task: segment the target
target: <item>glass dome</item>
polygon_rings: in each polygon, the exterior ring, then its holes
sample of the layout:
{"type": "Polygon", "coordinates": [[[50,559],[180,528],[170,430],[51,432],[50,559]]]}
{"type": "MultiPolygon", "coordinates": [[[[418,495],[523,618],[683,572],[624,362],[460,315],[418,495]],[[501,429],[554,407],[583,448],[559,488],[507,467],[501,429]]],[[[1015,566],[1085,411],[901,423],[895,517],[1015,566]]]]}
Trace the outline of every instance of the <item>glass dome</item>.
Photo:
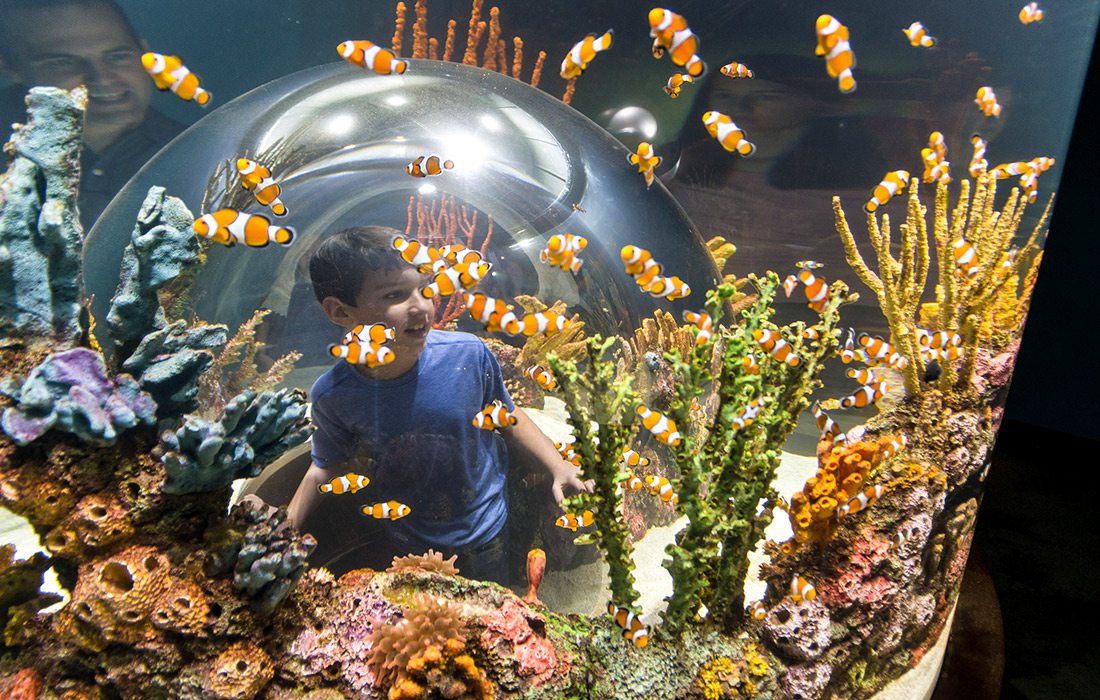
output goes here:
{"type": "MultiPolygon", "coordinates": [[[[198,317],[235,328],[260,307],[287,317],[281,337],[267,339],[273,350],[305,352],[304,362],[331,363],[323,349],[339,335],[324,318],[309,292],[304,263],[317,242],[349,225],[383,224],[405,231],[485,248],[495,270],[477,289],[497,298],[530,294],[550,305],[560,298],[587,323],[589,332],[626,335],[659,306],[673,311],[701,306],[704,292],[716,283],[716,271],[698,231],[659,182],[648,190],[618,141],[584,116],[541,91],[506,76],[466,65],[414,59],[405,75],[381,76],[340,63],[311,68],[269,83],[221,107],[190,128],[150,161],[112,202],[90,234],[84,251],[87,291],[95,293],[96,313],[102,318],[117,280],[118,265],[140,203],[151,185],[163,185],[197,214],[230,205],[256,214],[265,212],[238,184],[231,164],[242,155],[265,163],[282,186],[282,199],[290,213],[277,222],[297,230],[291,247],[212,249],[193,287],[191,303],[198,317]],[[689,299],[668,302],[645,295],[623,271],[618,251],[626,244],[640,245],[697,291],[689,299]],[[550,236],[563,231],[588,238],[583,268],[576,276],[537,261],[550,236]],[[409,177],[403,170],[415,157],[435,153],[455,162],[454,169],[430,178],[409,177]],[[303,329],[302,315],[320,317],[313,334],[303,329]]],[[[472,320],[463,315],[461,328],[475,331],[472,320]]]]}

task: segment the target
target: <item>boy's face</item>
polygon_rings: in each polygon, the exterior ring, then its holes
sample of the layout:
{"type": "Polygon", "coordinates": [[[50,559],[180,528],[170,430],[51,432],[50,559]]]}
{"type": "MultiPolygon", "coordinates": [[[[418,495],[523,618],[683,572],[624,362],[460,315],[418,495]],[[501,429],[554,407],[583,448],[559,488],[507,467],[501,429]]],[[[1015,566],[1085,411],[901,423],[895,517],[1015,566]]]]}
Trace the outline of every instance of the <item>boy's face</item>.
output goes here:
{"type": "MultiPolygon", "coordinates": [[[[347,329],[358,324],[384,323],[396,330],[396,340],[388,344],[396,355],[395,365],[408,363],[409,368],[424,348],[435,312],[433,302],[421,295],[420,289],[428,280],[414,268],[409,267],[398,271],[372,273],[364,282],[353,308],[342,304],[350,325],[341,322],[347,329]]],[[[340,319],[332,318],[339,323],[340,319]]]]}

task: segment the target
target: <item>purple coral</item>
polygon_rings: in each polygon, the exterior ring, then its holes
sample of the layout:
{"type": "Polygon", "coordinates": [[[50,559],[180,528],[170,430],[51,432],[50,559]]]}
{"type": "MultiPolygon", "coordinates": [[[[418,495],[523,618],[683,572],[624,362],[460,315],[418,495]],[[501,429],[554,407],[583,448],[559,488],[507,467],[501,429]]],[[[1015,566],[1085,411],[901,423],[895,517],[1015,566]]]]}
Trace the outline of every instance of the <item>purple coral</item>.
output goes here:
{"type": "Polygon", "coordinates": [[[5,432],[20,445],[27,445],[53,427],[75,434],[85,441],[100,444],[113,444],[120,432],[142,423],[151,425],[155,419],[156,404],[130,375],[117,375],[113,380],[108,376],[103,356],[87,348],[76,348],[49,356],[32,370],[20,387],[9,381],[0,390],[15,401],[16,405],[5,410],[0,421],[5,432]]]}

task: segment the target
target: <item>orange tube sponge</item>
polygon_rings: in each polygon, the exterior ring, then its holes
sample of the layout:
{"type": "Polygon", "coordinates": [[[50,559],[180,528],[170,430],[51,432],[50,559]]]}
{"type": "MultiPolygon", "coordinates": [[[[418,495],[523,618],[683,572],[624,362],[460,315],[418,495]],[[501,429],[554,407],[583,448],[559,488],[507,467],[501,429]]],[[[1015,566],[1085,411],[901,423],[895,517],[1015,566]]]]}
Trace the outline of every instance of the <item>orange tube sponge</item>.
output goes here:
{"type": "Polygon", "coordinates": [[[877,442],[855,442],[840,445],[819,457],[819,467],[815,475],[808,480],[802,490],[793,495],[790,502],[789,515],[796,542],[821,542],[830,539],[835,535],[838,524],[837,509],[846,503],[868,485],[870,472],[876,464],[876,457],[880,448],[877,442]]]}

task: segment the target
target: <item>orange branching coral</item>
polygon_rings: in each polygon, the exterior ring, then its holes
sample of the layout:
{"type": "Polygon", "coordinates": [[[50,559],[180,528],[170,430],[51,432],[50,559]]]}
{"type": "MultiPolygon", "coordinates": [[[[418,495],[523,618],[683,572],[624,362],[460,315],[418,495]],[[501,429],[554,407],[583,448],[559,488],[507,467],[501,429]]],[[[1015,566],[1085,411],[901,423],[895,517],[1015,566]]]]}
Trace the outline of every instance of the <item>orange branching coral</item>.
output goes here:
{"type": "Polygon", "coordinates": [[[406,617],[396,624],[378,624],[370,634],[371,652],[369,663],[375,675],[376,685],[395,686],[405,672],[411,660],[432,645],[442,648],[450,639],[465,643],[461,611],[455,603],[423,593],[416,593],[404,613],[406,617]]]}
{"type": "Polygon", "coordinates": [[[542,70],[546,56],[546,51],[540,51],[537,57],[530,83],[532,87],[537,87],[540,81],[542,70]]]}
{"type": "Polygon", "coordinates": [[[878,443],[861,441],[837,446],[819,460],[819,467],[815,475],[808,480],[802,490],[793,495],[790,502],[789,516],[796,542],[821,542],[832,538],[836,533],[838,522],[836,511],[867,486],[879,449],[878,443]]]}
{"type": "Polygon", "coordinates": [[[463,58],[462,63],[470,65],[476,65],[476,48],[480,38],[479,26],[481,9],[483,0],[472,0],[471,11],[466,40],[466,45],[463,58]]]}
{"type": "Polygon", "coordinates": [[[567,82],[565,90],[561,99],[563,103],[567,105],[571,104],[572,97],[575,91],[576,82],[576,78],[570,78],[567,82]]]}
{"type": "Polygon", "coordinates": [[[413,58],[427,58],[428,41],[427,34],[427,8],[424,0],[416,0],[415,4],[416,20],[413,26],[413,58]]]}
{"type": "Polygon", "coordinates": [[[451,60],[453,52],[455,40],[457,21],[451,18],[448,22],[444,50],[441,59],[446,62],[451,60]]]}
{"type": "Polygon", "coordinates": [[[464,654],[465,644],[457,639],[450,639],[441,645],[429,645],[410,659],[400,679],[390,690],[388,700],[416,700],[440,697],[458,700],[487,700],[493,697],[492,685],[468,654],[464,654]]]}
{"type": "Polygon", "coordinates": [[[257,646],[246,642],[241,642],[231,646],[220,654],[204,676],[202,686],[204,692],[203,697],[215,700],[248,700],[258,695],[274,676],[274,666],[271,659],[265,651],[257,646]]]}
{"type": "Polygon", "coordinates": [[[394,558],[387,572],[396,573],[406,571],[420,571],[433,572],[448,576],[456,576],[460,570],[454,565],[458,555],[453,555],[447,559],[443,558],[442,553],[429,549],[424,555],[408,555],[394,558]]]}
{"type": "Polygon", "coordinates": [[[395,9],[396,16],[395,19],[395,29],[391,44],[392,52],[397,56],[401,55],[403,33],[404,35],[406,6],[404,2],[398,2],[395,9]]]}
{"type": "Polygon", "coordinates": [[[497,70],[498,52],[501,29],[499,18],[499,8],[495,6],[490,9],[489,33],[483,57],[482,68],[493,71],[497,70]]]}
{"type": "Polygon", "coordinates": [[[513,38],[513,51],[512,74],[512,78],[519,80],[521,75],[523,56],[523,41],[519,36],[513,38]]]}
{"type": "Polygon", "coordinates": [[[127,510],[113,494],[97,494],[87,495],[78,502],[72,513],[46,535],[45,546],[52,554],[75,557],[89,550],[101,550],[115,543],[132,536],[134,532],[127,510]]]}

